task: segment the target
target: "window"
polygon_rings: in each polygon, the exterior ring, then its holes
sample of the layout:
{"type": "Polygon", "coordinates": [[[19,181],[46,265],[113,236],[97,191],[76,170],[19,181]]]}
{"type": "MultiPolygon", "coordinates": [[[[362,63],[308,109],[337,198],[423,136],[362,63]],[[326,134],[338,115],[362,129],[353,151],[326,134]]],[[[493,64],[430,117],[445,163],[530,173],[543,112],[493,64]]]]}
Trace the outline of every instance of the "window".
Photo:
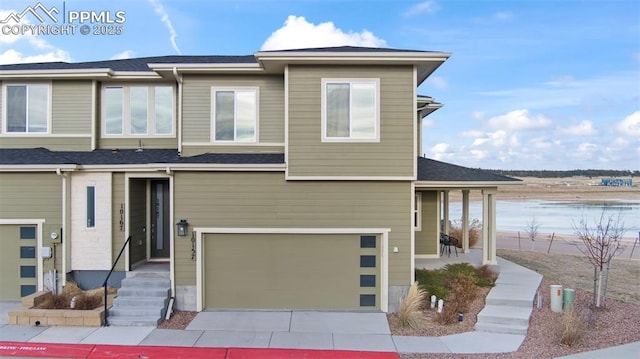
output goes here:
{"type": "Polygon", "coordinates": [[[9,84],[5,86],[5,107],[4,120],[6,133],[47,133],[49,126],[49,85],[43,84],[9,84]]]}
{"type": "Polygon", "coordinates": [[[421,230],[421,211],[422,197],[422,193],[416,193],[415,196],[413,214],[414,212],[414,230],[419,231],[421,230]]]}
{"type": "Polygon", "coordinates": [[[256,142],[257,114],[258,93],[257,89],[222,89],[212,88],[212,138],[214,142],[256,142]]]}
{"type": "Polygon", "coordinates": [[[103,89],[104,97],[104,134],[116,136],[133,136],[150,135],[160,136],[173,134],[174,113],[173,106],[173,87],[169,86],[108,86],[103,89]]]}
{"type": "Polygon", "coordinates": [[[87,225],[86,228],[95,228],[95,186],[86,186],[86,204],[87,208],[86,213],[86,220],[87,225]]]}
{"type": "Polygon", "coordinates": [[[334,79],[322,79],[322,141],[359,141],[370,142],[379,140],[379,100],[378,95],[379,79],[354,79],[350,80],[334,79]]]}

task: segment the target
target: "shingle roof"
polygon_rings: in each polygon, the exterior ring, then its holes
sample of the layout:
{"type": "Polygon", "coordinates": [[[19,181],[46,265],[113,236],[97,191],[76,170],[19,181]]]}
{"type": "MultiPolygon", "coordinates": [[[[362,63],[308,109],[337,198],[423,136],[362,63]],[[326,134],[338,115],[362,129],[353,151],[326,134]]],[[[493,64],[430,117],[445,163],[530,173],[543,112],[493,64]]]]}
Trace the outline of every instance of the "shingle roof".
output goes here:
{"type": "Polygon", "coordinates": [[[473,169],[422,157],[418,157],[418,181],[440,182],[508,182],[521,181],[517,179],[496,174],[483,170],[477,169],[473,169]]]}
{"type": "Polygon", "coordinates": [[[430,53],[435,51],[414,50],[406,49],[383,48],[369,47],[345,46],[340,46],[336,47],[309,48],[292,49],[280,50],[275,50],[259,51],[264,53],[277,52],[311,52],[309,53],[318,52],[364,52],[362,53],[371,52],[376,52],[380,53],[389,52],[397,52],[395,53],[404,52],[417,52],[430,53]]]}
{"type": "Polygon", "coordinates": [[[152,71],[147,65],[151,63],[169,63],[192,64],[215,63],[222,64],[253,63],[257,63],[256,58],[252,55],[244,56],[169,56],[149,57],[114,60],[87,62],[70,63],[66,62],[54,62],[19,64],[0,65],[0,71],[13,70],[67,70],[90,69],[102,69],[107,68],[116,71],[148,71],[152,71]]]}
{"type": "Polygon", "coordinates": [[[104,149],[92,151],[53,151],[43,148],[34,148],[30,149],[0,149],[0,165],[123,165],[148,164],[284,164],[284,154],[254,154],[242,153],[238,154],[220,153],[210,153],[188,157],[179,157],[177,150],[169,149],[150,149],[138,150],[134,149],[118,150],[108,150],[104,149]]]}

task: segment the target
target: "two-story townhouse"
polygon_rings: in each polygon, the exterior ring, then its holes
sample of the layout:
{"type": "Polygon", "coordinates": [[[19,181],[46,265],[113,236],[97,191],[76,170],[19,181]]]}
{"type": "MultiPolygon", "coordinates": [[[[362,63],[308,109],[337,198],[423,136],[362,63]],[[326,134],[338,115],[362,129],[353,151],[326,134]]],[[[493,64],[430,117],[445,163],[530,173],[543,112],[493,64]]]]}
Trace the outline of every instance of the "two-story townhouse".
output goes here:
{"type": "Polygon", "coordinates": [[[59,272],[61,284],[71,279],[85,286],[99,286],[123,248],[123,255],[112,278],[113,284],[146,263],[166,263],[176,308],[191,310],[227,308],[270,309],[363,310],[394,311],[399,298],[414,279],[415,259],[439,257],[439,234],[448,230],[448,192],[462,189],[467,223],[469,190],[484,191],[483,262],[495,264],[495,192],[499,184],[515,183],[514,179],[421,158],[422,118],[442,106],[429,97],[417,95],[417,88],[449,57],[448,53],[374,48],[340,47],[330,48],[260,52],[249,56],[171,56],[79,63],[14,64],[0,66],[1,95],[0,100],[0,299],[15,299],[53,284],[59,272]]]}

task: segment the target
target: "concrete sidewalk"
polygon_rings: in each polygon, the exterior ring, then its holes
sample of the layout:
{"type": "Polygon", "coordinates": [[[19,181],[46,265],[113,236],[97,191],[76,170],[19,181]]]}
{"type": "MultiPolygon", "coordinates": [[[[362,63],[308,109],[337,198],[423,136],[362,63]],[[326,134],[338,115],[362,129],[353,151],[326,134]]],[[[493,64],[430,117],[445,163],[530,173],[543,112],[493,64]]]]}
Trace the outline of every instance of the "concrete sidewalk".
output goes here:
{"type": "MultiPolygon", "coordinates": [[[[171,330],[152,327],[104,327],[98,328],[76,327],[29,327],[0,324],[0,341],[39,343],[96,344],[146,346],[209,347],[271,348],[413,353],[458,353],[463,354],[512,352],[517,350],[525,339],[525,335],[477,331],[439,337],[424,337],[396,336],[391,334],[385,313],[375,312],[256,311],[214,311],[199,313],[185,330],[171,330]]],[[[495,299],[493,306],[501,306],[506,314],[513,309],[511,299],[516,298],[527,301],[533,306],[533,299],[541,279],[539,274],[503,259],[497,258],[501,269],[500,280],[487,296],[495,299]]],[[[598,357],[617,357],[627,353],[625,347],[605,349],[598,357]]],[[[630,350],[638,350],[639,343],[633,343],[630,350]]],[[[591,358],[588,356],[579,356],[575,358],[591,358]]]]}

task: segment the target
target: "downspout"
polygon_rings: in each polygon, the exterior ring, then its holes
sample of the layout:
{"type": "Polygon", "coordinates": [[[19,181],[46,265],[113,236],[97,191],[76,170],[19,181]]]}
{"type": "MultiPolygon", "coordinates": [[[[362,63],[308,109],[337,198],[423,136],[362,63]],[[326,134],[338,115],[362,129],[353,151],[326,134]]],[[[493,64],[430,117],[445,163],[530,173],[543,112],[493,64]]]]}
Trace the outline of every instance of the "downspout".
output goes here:
{"type": "Polygon", "coordinates": [[[167,175],[169,176],[169,187],[170,207],[170,211],[169,218],[171,222],[169,233],[170,237],[170,270],[171,292],[171,296],[170,303],[169,307],[167,311],[167,318],[169,316],[175,301],[176,294],[175,271],[175,227],[174,223],[176,223],[175,218],[175,206],[174,201],[175,197],[174,190],[174,181],[175,179],[174,174],[168,166],[165,170],[167,175]]]}
{"type": "MultiPolygon", "coordinates": [[[[61,226],[61,233],[59,233],[59,237],[61,245],[62,255],[61,253],[62,261],[61,268],[62,286],[64,287],[66,284],[66,261],[67,257],[66,252],[66,244],[67,244],[65,239],[67,226],[66,227],[67,219],[67,174],[62,172],[61,168],[56,168],[56,175],[61,176],[62,182],[62,201],[61,226]]],[[[55,250],[54,253],[54,271],[55,269],[55,250]]],[[[53,288],[57,289],[57,286],[53,288]]],[[[56,280],[57,283],[57,277],[56,280]]]]}
{"type": "Polygon", "coordinates": [[[179,73],[176,67],[173,67],[173,75],[176,81],[178,86],[177,91],[177,128],[176,130],[178,146],[178,154],[180,155],[182,152],[182,106],[183,86],[182,88],[183,81],[183,77],[179,73]]]}
{"type": "Polygon", "coordinates": [[[93,151],[97,149],[97,137],[98,115],[97,107],[99,102],[97,98],[97,80],[92,80],[92,112],[91,116],[92,120],[91,127],[91,139],[90,150],[93,151]]]}

